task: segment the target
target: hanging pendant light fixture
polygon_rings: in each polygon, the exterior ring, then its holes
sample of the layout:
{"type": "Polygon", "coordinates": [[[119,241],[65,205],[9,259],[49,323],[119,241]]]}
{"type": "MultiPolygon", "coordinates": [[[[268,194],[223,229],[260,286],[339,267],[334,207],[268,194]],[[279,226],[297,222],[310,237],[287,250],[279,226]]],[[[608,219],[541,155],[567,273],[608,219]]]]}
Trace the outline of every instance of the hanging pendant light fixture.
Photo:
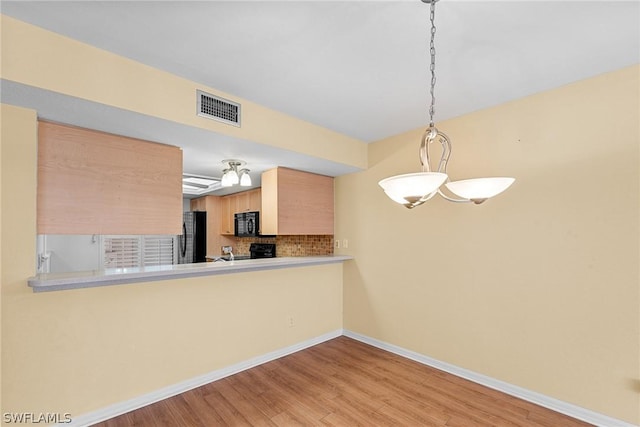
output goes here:
{"type": "Polygon", "coordinates": [[[223,171],[223,175],[221,179],[221,187],[230,187],[239,183],[242,186],[247,187],[253,185],[249,174],[250,170],[248,169],[237,169],[247,165],[245,161],[233,159],[228,159],[221,162],[227,166],[223,171]]]}
{"type": "Polygon", "coordinates": [[[516,179],[509,177],[496,177],[469,179],[450,182],[446,170],[451,152],[451,143],[448,137],[435,127],[433,118],[435,111],[435,46],[434,42],[436,30],[435,23],[435,5],[438,0],[421,0],[425,3],[430,3],[430,66],[431,76],[430,89],[431,101],[429,109],[430,123],[422,138],[419,151],[419,155],[422,166],[422,172],[406,174],[394,176],[381,180],[379,184],[390,199],[411,209],[422,204],[437,194],[449,201],[462,203],[469,202],[479,204],[507,189],[516,179]],[[439,142],[442,147],[442,152],[436,173],[431,170],[429,147],[433,142],[439,142]],[[446,196],[442,190],[443,184],[452,193],[459,198],[446,196]]]}

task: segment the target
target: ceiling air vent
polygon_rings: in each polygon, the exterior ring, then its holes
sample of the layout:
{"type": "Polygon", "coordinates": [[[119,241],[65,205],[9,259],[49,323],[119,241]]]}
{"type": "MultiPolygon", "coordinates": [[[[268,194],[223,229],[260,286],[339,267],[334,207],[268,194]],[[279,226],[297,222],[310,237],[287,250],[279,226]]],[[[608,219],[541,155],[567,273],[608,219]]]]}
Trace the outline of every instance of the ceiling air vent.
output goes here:
{"type": "Polygon", "coordinates": [[[197,114],[200,116],[220,121],[229,124],[240,127],[240,104],[235,103],[223,98],[197,90],[197,114]]]}

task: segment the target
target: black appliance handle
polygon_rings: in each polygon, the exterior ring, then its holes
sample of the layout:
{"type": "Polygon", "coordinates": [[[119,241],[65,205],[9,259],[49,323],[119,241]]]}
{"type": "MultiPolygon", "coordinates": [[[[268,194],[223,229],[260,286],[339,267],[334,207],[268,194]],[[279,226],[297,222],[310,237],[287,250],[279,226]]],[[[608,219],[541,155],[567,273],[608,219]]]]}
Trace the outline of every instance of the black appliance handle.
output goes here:
{"type": "Polygon", "coordinates": [[[180,237],[180,246],[181,256],[184,258],[186,256],[187,242],[187,236],[186,225],[183,221],[183,233],[180,237]]]}

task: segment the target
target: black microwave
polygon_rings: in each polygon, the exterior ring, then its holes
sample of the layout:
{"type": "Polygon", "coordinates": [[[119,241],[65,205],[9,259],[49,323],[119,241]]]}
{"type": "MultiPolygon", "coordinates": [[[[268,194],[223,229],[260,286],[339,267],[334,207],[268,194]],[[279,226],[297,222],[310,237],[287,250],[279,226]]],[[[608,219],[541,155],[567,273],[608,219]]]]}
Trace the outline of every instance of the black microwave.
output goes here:
{"type": "Polygon", "coordinates": [[[255,211],[253,212],[248,212],[238,213],[234,214],[234,235],[238,237],[255,237],[259,235],[259,212],[255,211]]]}

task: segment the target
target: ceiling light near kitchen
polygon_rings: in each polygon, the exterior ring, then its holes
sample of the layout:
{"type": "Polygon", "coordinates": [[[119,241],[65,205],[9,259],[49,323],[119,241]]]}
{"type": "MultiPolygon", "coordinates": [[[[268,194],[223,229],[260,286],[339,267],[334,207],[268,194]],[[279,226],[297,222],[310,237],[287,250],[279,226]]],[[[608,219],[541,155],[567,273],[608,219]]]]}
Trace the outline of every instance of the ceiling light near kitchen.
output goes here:
{"type": "Polygon", "coordinates": [[[239,184],[244,187],[251,186],[252,184],[251,178],[249,174],[250,170],[245,168],[245,169],[238,170],[238,168],[245,166],[246,162],[234,159],[229,159],[221,162],[227,166],[227,168],[223,169],[223,175],[221,181],[222,187],[230,187],[239,184]]]}

